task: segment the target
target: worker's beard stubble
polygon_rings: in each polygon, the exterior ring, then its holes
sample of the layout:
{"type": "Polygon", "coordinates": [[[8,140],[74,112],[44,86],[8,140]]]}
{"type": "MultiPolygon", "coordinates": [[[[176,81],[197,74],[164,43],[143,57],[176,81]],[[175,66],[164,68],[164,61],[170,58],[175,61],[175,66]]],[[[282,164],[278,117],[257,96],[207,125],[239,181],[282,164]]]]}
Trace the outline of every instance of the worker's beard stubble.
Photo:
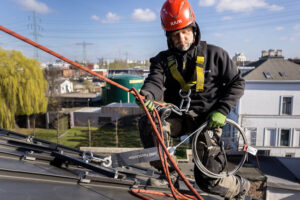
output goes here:
{"type": "Polygon", "coordinates": [[[192,42],[184,41],[186,42],[180,42],[176,44],[175,45],[176,48],[181,51],[187,51],[190,47],[192,44],[192,42]]]}

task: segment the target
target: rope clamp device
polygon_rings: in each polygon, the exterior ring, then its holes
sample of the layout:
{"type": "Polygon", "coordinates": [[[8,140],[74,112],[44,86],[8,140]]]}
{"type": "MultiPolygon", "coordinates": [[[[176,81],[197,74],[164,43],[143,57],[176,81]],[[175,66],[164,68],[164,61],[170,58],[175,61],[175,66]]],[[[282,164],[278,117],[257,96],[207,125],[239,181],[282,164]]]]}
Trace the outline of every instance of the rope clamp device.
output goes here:
{"type": "Polygon", "coordinates": [[[190,99],[191,89],[188,89],[190,90],[186,93],[182,92],[182,89],[180,89],[179,92],[179,94],[182,99],[179,107],[180,111],[184,112],[188,112],[188,111],[190,107],[191,97],[190,99]]]}
{"type": "Polygon", "coordinates": [[[104,167],[110,167],[112,164],[111,156],[106,157],[102,159],[94,156],[93,155],[92,151],[88,150],[86,151],[84,151],[82,155],[82,158],[85,163],[93,162],[97,163],[101,163],[104,167]]]}

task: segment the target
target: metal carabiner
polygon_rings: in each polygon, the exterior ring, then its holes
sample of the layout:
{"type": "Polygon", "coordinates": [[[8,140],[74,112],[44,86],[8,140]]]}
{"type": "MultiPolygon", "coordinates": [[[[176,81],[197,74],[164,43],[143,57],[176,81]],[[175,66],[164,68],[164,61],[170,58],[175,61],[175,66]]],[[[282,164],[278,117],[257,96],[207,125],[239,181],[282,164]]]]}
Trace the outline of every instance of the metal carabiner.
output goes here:
{"type": "Polygon", "coordinates": [[[181,88],[179,91],[179,94],[181,98],[185,98],[189,97],[191,93],[191,89],[188,89],[190,90],[186,93],[185,94],[184,96],[184,91],[183,93],[181,88]]]}
{"type": "Polygon", "coordinates": [[[85,163],[89,163],[90,161],[93,157],[93,153],[89,150],[85,151],[82,153],[82,158],[85,163]]]}
{"type": "Polygon", "coordinates": [[[105,167],[110,167],[112,164],[111,156],[106,157],[102,159],[94,156],[93,155],[92,151],[88,150],[84,151],[83,150],[82,158],[85,163],[93,162],[102,164],[105,167]]]}
{"type": "Polygon", "coordinates": [[[111,156],[107,156],[109,157],[106,157],[102,160],[105,161],[101,164],[105,167],[111,167],[112,165],[112,161],[111,156]]]}
{"type": "Polygon", "coordinates": [[[182,99],[179,107],[180,111],[184,112],[188,112],[190,105],[191,100],[190,96],[191,92],[191,89],[189,89],[189,91],[185,94],[182,93],[182,89],[180,89],[179,92],[179,94],[182,99]]]}

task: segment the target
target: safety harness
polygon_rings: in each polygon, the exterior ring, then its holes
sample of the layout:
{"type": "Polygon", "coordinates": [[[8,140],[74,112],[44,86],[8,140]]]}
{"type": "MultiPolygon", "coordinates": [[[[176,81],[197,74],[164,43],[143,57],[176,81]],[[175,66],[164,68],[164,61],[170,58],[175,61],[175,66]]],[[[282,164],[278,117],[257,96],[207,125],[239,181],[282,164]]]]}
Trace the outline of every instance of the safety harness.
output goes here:
{"type": "Polygon", "coordinates": [[[182,99],[179,109],[180,108],[181,111],[185,111],[187,112],[190,106],[190,102],[191,100],[189,96],[190,96],[192,87],[195,86],[195,91],[198,92],[203,92],[204,88],[204,83],[205,75],[204,77],[206,50],[206,42],[201,42],[200,46],[197,47],[197,53],[195,64],[195,68],[194,73],[191,79],[187,83],[181,74],[178,70],[178,64],[175,56],[171,55],[167,57],[169,70],[173,78],[180,84],[181,88],[179,91],[179,94],[182,99]]]}
{"type": "Polygon", "coordinates": [[[182,90],[182,92],[188,93],[188,92],[192,86],[196,85],[196,92],[202,92],[204,89],[204,57],[202,56],[197,56],[196,63],[195,72],[194,70],[194,75],[190,81],[186,82],[177,68],[178,64],[177,65],[176,57],[173,55],[172,55],[167,58],[168,60],[168,65],[170,69],[170,71],[174,79],[178,81],[180,83],[182,90]]]}

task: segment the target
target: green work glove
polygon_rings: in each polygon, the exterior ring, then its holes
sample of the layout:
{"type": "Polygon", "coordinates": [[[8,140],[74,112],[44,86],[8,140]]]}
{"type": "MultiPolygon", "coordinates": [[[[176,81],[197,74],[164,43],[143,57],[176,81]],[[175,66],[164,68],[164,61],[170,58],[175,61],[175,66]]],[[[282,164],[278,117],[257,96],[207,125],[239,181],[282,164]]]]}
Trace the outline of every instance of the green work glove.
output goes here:
{"type": "Polygon", "coordinates": [[[219,127],[224,126],[226,118],[227,117],[223,114],[217,111],[212,111],[208,116],[209,124],[208,122],[208,127],[211,128],[215,128],[219,127]]]}
{"type": "MultiPolygon", "coordinates": [[[[142,90],[141,90],[140,94],[144,96],[145,97],[144,99],[144,103],[149,112],[152,112],[155,106],[153,100],[154,99],[152,94],[149,92],[142,90]]],[[[135,102],[141,109],[144,109],[142,105],[138,99],[136,99],[135,102]]]]}

